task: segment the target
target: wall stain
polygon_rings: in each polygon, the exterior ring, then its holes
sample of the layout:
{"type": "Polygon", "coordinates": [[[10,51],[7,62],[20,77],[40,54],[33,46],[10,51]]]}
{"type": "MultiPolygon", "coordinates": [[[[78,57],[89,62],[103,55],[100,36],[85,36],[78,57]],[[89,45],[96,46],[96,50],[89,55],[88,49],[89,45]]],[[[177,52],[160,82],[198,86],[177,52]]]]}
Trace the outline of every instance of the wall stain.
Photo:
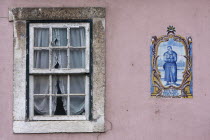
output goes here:
{"type": "Polygon", "coordinates": [[[107,132],[112,130],[113,128],[113,126],[112,122],[106,119],[105,118],[105,123],[106,121],[110,124],[110,128],[107,129],[107,131],[105,126],[105,132],[101,133],[100,132],[97,136],[97,140],[99,140],[99,138],[102,134],[106,134],[107,132]]]}
{"type": "Polygon", "coordinates": [[[159,114],[160,112],[160,110],[158,108],[156,111],[155,109],[155,114],[159,114]]]}

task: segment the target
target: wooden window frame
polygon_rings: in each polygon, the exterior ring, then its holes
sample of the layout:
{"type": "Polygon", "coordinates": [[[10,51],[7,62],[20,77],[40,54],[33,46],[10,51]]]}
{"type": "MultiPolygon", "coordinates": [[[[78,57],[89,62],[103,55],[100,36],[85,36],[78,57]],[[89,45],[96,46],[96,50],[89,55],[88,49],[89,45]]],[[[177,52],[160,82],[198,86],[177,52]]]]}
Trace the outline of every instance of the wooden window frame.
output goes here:
{"type": "Polygon", "coordinates": [[[89,79],[90,75],[90,29],[91,23],[89,22],[84,22],[78,23],[74,22],[74,23],[70,22],[66,23],[52,23],[54,22],[45,23],[39,22],[41,23],[30,23],[29,21],[29,37],[28,35],[29,41],[29,76],[29,80],[28,82],[30,86],[29,87],[29,99],[29,119],[32,120],[89,120],[90,96],[89,98],[90,83],[89,79]],[[59,74],[63,74],[67,76],[67,94],[69,95],[64,95],[62,96],[67,96],[67,115],[52,115],[52,96],[61,96],[52,94],[52,75],[61,75],[59,74]],[[53,70],[51,61],[52,55],[52,50],[56,50],[57,49],[66,49],[67,51],[67,68],[54,69],[53,70]],[[77,47],[70,46],[70,28],[78,28],[80,27],[84,27],[85,29],[86,42],[85,46],[77,47]],[[34,94],[34,87],[33,89],[34,82],[33,77],[38,74],[39,75],[45,75],[49,76],[49,94],[41,95],[43,94],[34,94]],[[80,94],[70,93],[70,78],[72,74],[85,74],[85,94],[80,94]],[[42,115],[34,116],[34,96],[49,96],[49,115],[42,115]],[[85,115],[70,115],[70,96],[85,96],[85,115]],[[49,46],[47,47],[34,47],[34,29],[37,28],[48,28],[49,30],[49,46]],[[80,68],[74,69],[76,68],[70,68],[70,50],[74,50],[77,49],[85,49],[85,68],[80,68]],[[48,50],[49,52],[49,67],[48,69],[44,69],[34,68],[34,51],[36,50],[48,50]],[[52,43],[52,28],[66,28],[67,30],[67,46],[52,46],[51,41],[52,43]]]}

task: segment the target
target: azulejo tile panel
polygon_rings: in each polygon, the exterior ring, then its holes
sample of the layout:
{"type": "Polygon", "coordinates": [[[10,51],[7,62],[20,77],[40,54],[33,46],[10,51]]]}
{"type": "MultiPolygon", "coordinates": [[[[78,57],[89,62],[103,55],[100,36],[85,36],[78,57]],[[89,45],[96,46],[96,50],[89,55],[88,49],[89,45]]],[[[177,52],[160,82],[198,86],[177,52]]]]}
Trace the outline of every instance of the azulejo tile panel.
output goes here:
{"type": "Polygon", "coordinates": [[[153,36],[152,38],[152,42],[150,48],[151,72],[150,70],[151,76],[150,80],[151,88],[151,96],[155,97],[176,98],[191,98],[193,97],[193,93],[192,64],[192,38],[190,37],[185,38],[179,35],[176,35],[175,32],[176,32],[175,27],[171,26],[170,25],[167,29],[167,35],[164,35],[159,37],[153,36]]]}

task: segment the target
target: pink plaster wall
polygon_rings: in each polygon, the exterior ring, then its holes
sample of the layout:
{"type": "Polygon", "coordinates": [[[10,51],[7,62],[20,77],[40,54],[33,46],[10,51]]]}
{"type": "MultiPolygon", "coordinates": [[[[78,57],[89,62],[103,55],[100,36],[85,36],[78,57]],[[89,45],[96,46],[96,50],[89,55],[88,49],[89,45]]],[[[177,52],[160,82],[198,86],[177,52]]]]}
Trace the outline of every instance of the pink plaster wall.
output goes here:
{"type": "Polygon", "coordinates": [[[101,140],[210,140],[210,93],[208,90],[210,82],[210,41],[209,37],[210,31],[210,0],[173,0],[166,0],[78,0],[0,0],[0,101],[0,140],[68,140],[101,140]],[[12,86],[13,76],[12,72],[13,68],[13,23],[8,23],[8,8],[15,7],[78,7],[95,6],[106,7],[107,12],[106,21],[106,118],[107,132],[99,135],[98,133],[64,134],[13,134],[12,129],[12,109],[13,101],[12,86]],[[158,99],[150,97],[149,74],[149,48],[151,36],[156,35],[158,36],[166,34],[166,27],[169,25],[175,25],[178,34],[185,36],[192,36],[193,40],[193,52],[194,84],[194,99],[158,99]]]}

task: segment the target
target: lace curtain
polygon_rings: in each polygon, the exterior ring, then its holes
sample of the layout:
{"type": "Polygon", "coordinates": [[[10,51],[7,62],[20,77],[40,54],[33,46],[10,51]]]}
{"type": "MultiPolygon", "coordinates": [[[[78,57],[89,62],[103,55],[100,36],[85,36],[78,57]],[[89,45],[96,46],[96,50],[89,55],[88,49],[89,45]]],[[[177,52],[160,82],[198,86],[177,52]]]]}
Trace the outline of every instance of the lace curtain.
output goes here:
{"type": "MultiPolygon", "coordinates": [[[[34,107],[35,115],[49,115],[49,96],[41,95],[34,95],[34,107]]],[[[67,50],[56,49],[52,51],[52,65],[51,67],[55,69],[60,68],[67,68],[67,62],[68,64],[67,55],[67,50]]],[[[52,81],[52,94],[67,94],[67,76],[63,75],[61,76],[53,76],[52,81]]],[[[70,68],[85,68],[85,51],[77,49],[70,51],[70,68]]],[[[34,76],[34,94],[49,94],[49,76],[34,76]]],[[[34,51],[34,68],[47,69],[49,68],[49,52],[46,50],[40,50],[38,51],[34,51]]],[[[70,96],[70,115],[79,115],[84,112],[85,100],[85,96],[70,96]]],[[[71,46],[76,47],[85,46],[85,28],[74,28],[70,30],[70,34],[71,46]]],[[[85,76],[81,75],[71,75],[70,82],[70,93],[85,93],[85,76]]],[[[57,28],[52,30],[52,46],[67,46],[67,29],[61,28],[61,29],[57,28]]],[[[49,46],[49,29],[35,29],[34,39],[35,41],[34,45],[37,47],[45,47],[49,46]]],[[[56,108],[58,108],[58,97],[60,102],[62,102],[62,106],[66,114],[67,110],[67,96],[57,96],[53,96],[52,101],[52,114],[56,114],[56,108]]]]}

